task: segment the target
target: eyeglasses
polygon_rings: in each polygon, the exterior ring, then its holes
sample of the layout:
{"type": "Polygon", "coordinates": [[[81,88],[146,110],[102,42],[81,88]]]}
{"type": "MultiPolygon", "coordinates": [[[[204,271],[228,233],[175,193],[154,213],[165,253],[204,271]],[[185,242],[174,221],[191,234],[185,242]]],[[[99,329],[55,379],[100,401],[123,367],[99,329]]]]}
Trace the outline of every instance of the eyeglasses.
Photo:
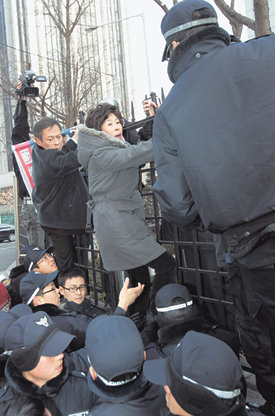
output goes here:
{"type": "Polygon", "coordinates": [[[39,263],[41,263],[54,257],[53,256],[51,253],[47,253],[35,264],[39,265],[39,263]]]}
{"type": "Polygon", "coordinates": [[[74,287],[68,288],[64,286],[61,286],[65,289],[71,292],[72,293],[76,293],[78,291],[80,292],[86,290],[87,285],[85,284],[81,285],[77,287],[74,287]]]}
{"type": "Polygon", "coordinates": [[[45,292],[42,292],[42,295],[44,295],[53,291],[56,291],[57,289],[55,285],[54,287],[53,287],[49,290],[45,292]]]}

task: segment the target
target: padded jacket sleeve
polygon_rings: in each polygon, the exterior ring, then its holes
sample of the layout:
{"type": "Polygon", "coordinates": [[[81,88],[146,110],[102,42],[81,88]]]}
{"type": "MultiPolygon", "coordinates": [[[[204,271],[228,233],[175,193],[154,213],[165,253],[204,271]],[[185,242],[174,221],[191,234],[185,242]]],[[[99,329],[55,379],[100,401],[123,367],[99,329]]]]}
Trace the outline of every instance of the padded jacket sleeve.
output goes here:
{"type": "MultiPolygon", "coordinates": [[[[119,171],[123,169],[133,168],[138,167],[143,164],[149,162],[153,161],[153,155],[152,140],[145,142],[141,142],[136,145],[128,145],[124,148],[120,148],[109,146],[105,146],[90,153],[90,155],[93,159],[94,167],[98,164],[101,168],[101,166],[108,166],[108,171],[119,171]]],[[[81,159],[81,155],[79,151],[78,155],[80,163],[82,163],[81,159]]],[[[89,148],[86,148],[86,151],[89,152],[89,148]]],[[[85,166],[85,163],[82,164],[85,166]]]]}
{"type": "Polygon", "coordinates": [[[183,226],[189,224],[197,223],[199,219],[198,213],[190,190],[184,175],[182,163],[179,157],[176,142],[165,121],[159,109],[155,118],[153,130],[153,148],[158,178],[153,187],[154,192],[161,207],[163,217],[170,222],[179,226],[183,226]]]}

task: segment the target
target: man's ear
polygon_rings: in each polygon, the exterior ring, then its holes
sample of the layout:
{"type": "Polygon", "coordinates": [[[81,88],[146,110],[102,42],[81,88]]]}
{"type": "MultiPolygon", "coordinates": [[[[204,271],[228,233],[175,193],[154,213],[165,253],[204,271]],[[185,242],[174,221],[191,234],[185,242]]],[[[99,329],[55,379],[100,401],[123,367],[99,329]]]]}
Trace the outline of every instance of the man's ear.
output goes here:
{"type": "Polygon", "coordinates": [[[92,366],[90,366],[89,369],[92,379],[95,380],[97,377],[97,375],[92,366]]]}
{"type": "Polygon", "coordinates": [[[58,287],[59,292],[63,297],[65,292],[65,291],[63,287],[61,286],[58,287]]]}
{"type": "Polygon", "coordinates": [[[39,296],[35,296],[32,301],[34,307],[38,306],[39,304],[40,306],[40,297],[39,296]]]}
{"type": "Polygon", "coordinates": [[[178,41],[172,41],[173,48],[174,48],[181,42],[178,41]]]}
{"type": "Polygon", "coordinates": [[[144,361],[146,361],[146,351],[144,351],[144,361]]]}
{"type": "Polygon", "coordinates": [[[37,144],[42,147],[43,147],[43,143],[42,140],[36,137],[34,139],[37,144]]]}

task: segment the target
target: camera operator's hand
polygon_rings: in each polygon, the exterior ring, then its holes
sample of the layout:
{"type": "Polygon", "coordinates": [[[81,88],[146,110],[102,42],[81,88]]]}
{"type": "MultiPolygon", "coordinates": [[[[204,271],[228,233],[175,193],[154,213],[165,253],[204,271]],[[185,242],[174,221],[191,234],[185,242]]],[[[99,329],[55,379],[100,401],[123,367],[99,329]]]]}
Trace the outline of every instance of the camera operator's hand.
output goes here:
{"type": "Polygon", "coordinates": [[[138,283],[137,287],[128,288],[130,281],[129,277],[128,276],[125,280],[124,284],[120,292],[119,297],[118,307],[122,308],[123,310],[127,311],[129,306],[134,303],[137,298],[142,292],[144,288],[144,284],[138,283]]]}
{"type": "Polygon", "coordinates": [[[17,84],[15,91],[18,95],[18,101],[26,101],[26,97],[25,96],[21,94],[22,88],[22,81],[19,81],[17,84]]]}
{"type": "Polygon", "coordinates": [[[78,141],[78,132],[79,132],[77,128],[74,130],[74,133],[72,137],[70,138],[74,140],[77,145],[78,141]]]}
{"type": "Polygon", "coordinates": [[[154,116],[155,114],[155,112],[158,107],[158,105],[152,101],[147,99],[146,99],[142,101],[143,109],[144,113],[147,115],[149,111],[149,116],[154,116]]]}

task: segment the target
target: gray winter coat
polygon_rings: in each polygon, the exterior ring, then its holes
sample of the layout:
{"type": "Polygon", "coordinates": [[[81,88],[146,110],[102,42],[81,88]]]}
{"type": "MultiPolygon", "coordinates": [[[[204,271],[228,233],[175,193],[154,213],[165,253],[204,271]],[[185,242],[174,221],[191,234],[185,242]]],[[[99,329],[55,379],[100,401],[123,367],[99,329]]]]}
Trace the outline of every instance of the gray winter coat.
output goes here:
{"type": "Polygon", "coordinates": [[[143,200],[138,190],[139,166],[153,160],[152,141],[142,142],[136,145],[131,145],[104,132],[88,128],[82,124],[79,128],[78,151],[78,159],[82,166],[88,170],[89,188],[93,206],[93,219],[96,235],[105,269],[111,271],[132,269],[146,264],[160,256],[165,250],[154,239],[145,223],[145,215],[143,205],[143,200]]]}

